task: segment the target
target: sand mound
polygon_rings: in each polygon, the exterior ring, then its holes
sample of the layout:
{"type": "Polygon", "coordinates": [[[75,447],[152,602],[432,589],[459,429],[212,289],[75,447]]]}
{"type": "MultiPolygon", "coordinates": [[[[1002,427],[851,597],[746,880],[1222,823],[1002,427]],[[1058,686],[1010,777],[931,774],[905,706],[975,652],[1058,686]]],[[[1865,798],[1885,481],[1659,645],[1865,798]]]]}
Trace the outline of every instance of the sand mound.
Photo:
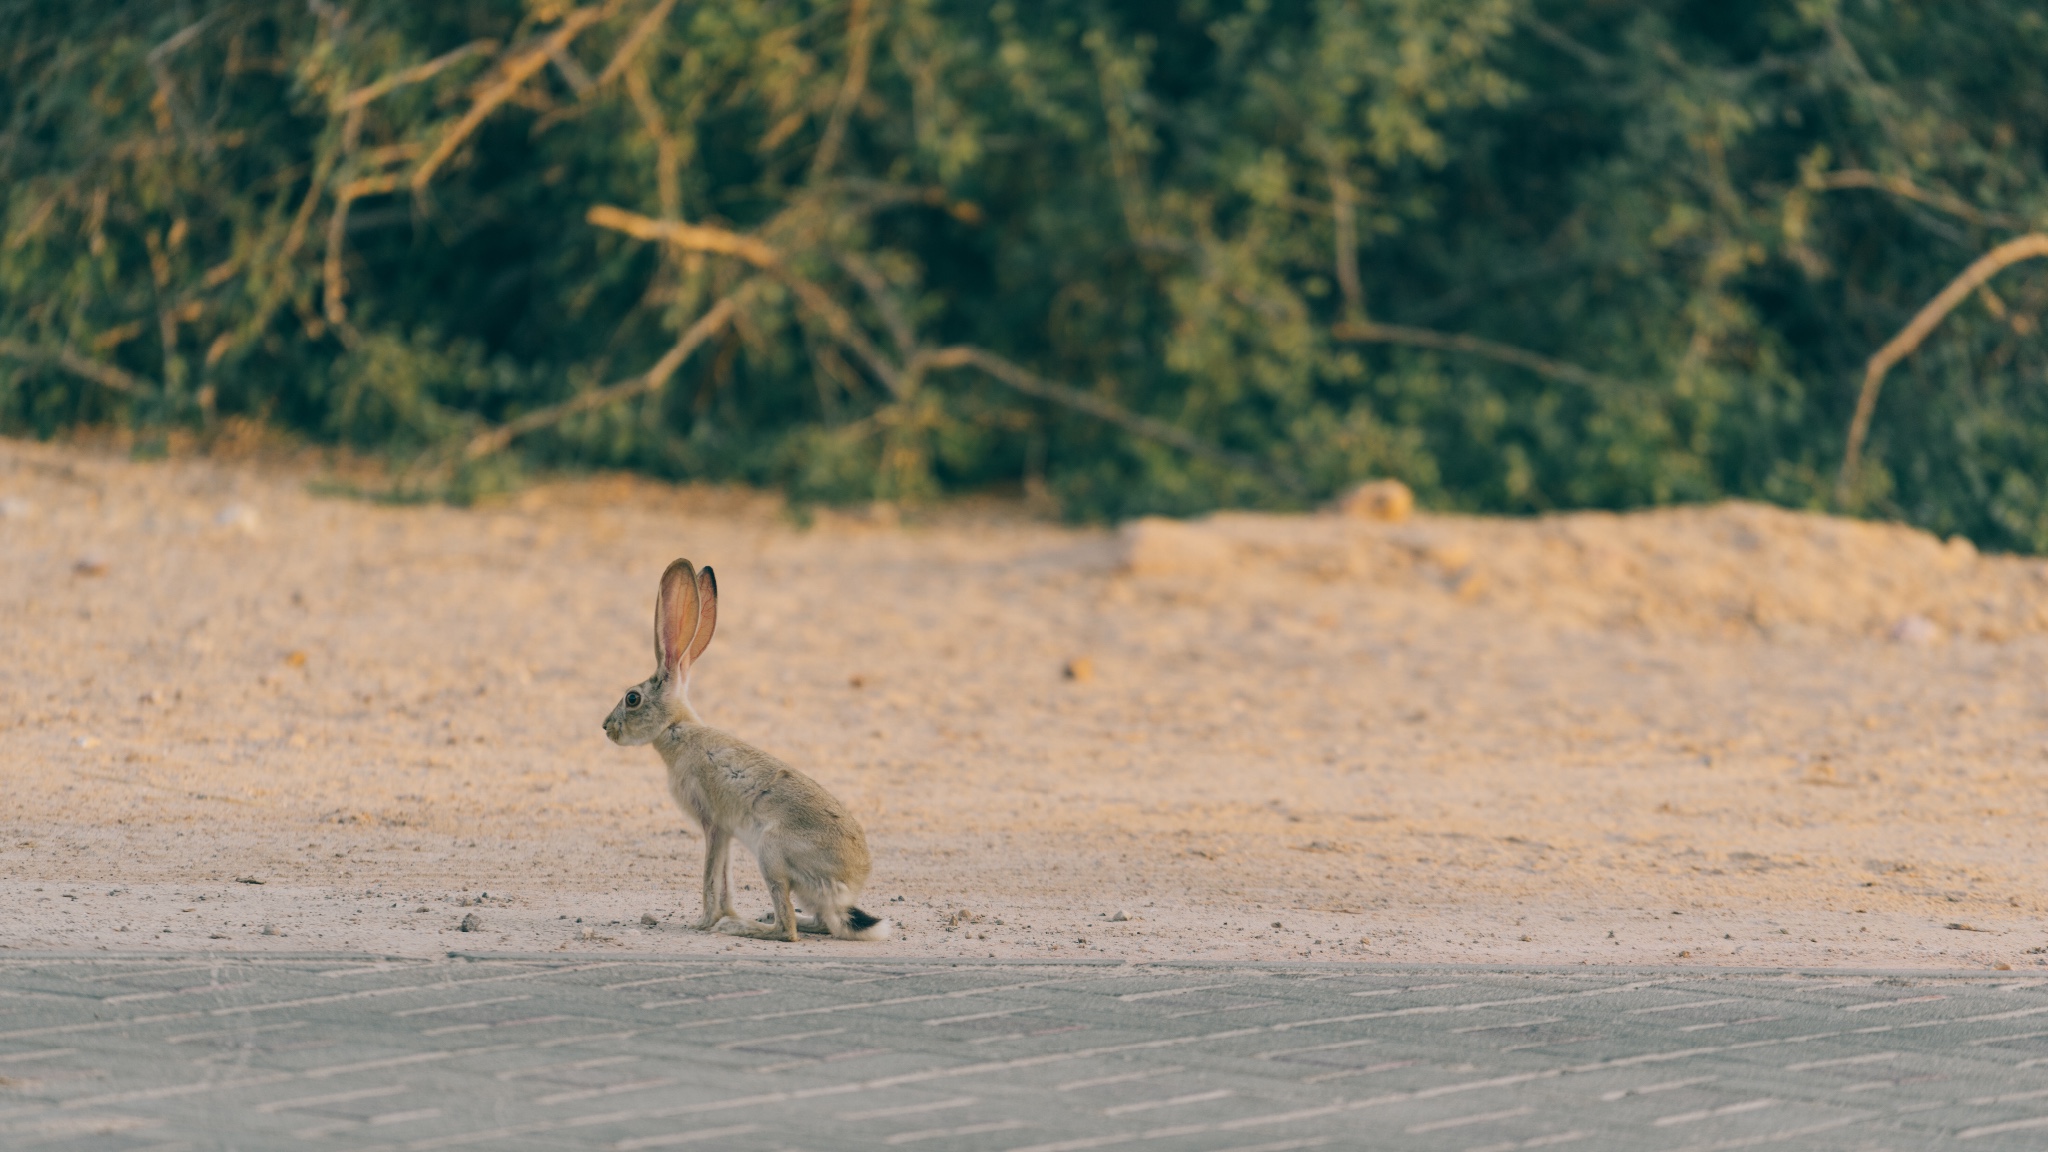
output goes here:
{"type": "Polygon", "coordinates": [[[1393,586],[1436,585],[1455,597],[1561,623],[1693,634],[1757,633],[1794,637],[1803,631],[1924,642],[1955,634],[1993,640],[2048,630],[2048,561],[1981,554],[1964,538],[1944,542],[1923,531],[1896,524],[1850,520],[1742,502],[1624,514],[1572,513],[1527,520],[1434,516],[1389,525],[1336,516],[1279,516],[1227,513],[1188,523],[1149,518],[1126,524],[1119,535],[1123,568],[1137,576],[1224,578],[1261,565],[1285,568],[1323,580],[1393,586]]]}

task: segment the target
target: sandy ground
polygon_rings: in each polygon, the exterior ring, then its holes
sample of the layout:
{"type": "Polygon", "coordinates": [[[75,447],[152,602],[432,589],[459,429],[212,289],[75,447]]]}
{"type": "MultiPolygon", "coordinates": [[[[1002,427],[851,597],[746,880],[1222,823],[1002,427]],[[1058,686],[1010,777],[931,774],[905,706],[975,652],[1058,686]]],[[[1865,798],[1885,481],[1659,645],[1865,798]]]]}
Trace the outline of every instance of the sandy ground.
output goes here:
{"type": "MultiPolygon", "coordinates": [[[[884,511],[797,524],[771,498],[607,479],[546,485],[480,510],[321,498],[316,464],[186,459],[142,464],[96,451],[0,440],[0,948],[317,949],[923,955],[1986,968],[2047,966],[2048,565],[1975,553],[1913,532],[1744,505],[1519,521],[1423,516],[1404,523],[1237,515],[1092,532],[1043,524],[1000,506],[954,506],[902,524],[884,511]],[[846,800],[866,826],[877,864],[864,904],[903,925],[890,944],[744,942],[692,932],[700,842],[668,800],[654,753],[610,746],[598,724],[621,690],[650,671],[650,607],[659,570],[678,554],[718,568],[722,618],[693,693],[705,717],[801,766],[846,800]]],[[[766,905],[744,855],[742,909],[766,905]]]]}

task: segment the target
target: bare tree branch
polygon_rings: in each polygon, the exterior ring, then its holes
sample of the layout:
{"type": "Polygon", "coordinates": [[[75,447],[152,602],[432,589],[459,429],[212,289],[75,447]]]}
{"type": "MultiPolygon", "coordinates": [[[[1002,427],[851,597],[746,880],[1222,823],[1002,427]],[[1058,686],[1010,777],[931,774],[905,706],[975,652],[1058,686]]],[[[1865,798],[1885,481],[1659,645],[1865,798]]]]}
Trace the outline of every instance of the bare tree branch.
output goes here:
{"type": "Polygon", "coordinates": [[[1170,424],[1136,413],[1101,397],[1044,379],[989,351],[968,346],[913,353],[901,369],[892,364],[861,331],[849,312],[814,283],[790,272],[774,247],[754,237],[712,227],[655,220],[601,204],[590,209],[586,217],[590,223],[642,239],[667,242],[689,250],[737,256],[778,279],[796,294],[801,304],[820,319],[835,340],[856,353],[899,400],[912,394],[925,372],[972,366],[1019,392],[1074,408],[1144,437],[1236,469],[1253,472],[1296,492],[1305,489],[1300,479],[1284,469],[1268,466],[1252,457],[1222,449],[1170,424]]]}
{"type": "Polygon", "coordinates": [[[13,340],[0,339],[0,355],[26,363],[53,363],[67,372],[121,394],[134,395],[157,390],[152,383],[119,367],[86,357],[67,347],[43,348],[13,340]]]}
{"type": "Polygon", "coordinates": [[[974,367],[1018,392],[1072,408],[1136,434],[1233,469],[1247,471],[1297,492],[1305,490],[1301,479],[1290,471],[1267,464],[1255,458],[1216,446],[1178,427],[1132,411],[1105,398],[1043,378],[998,355],[977,347],[955,346],[918,354],[912,361],[912,372],[974,367]]]}
{"type": "Polygon", "coordinates": [[[350,182],[337,191],[335,208],[330,219],[323,261],[323,312],[328,322],[338,328],[348,322],[344,298],[347,286],[343,268],[346,228],[349,212],[355,199],[395,191],[400,185],[401,178],[395,173],[362,178],[350,182]]]}
{"type": "Polygon", "coordinates": [[[490,39],[479,39],[461,46],[421,64],[410,67],[347,93],[340,102],[339,110],[348,111],[363,107],[400,87],[422,82],[471,56],[496,51],[500,43],[490,39]]]}
{"type": "Polygon", "coordinates": [[[777,249],[758,238],[715,227],[657,220],[606,205],[595,205],[585,216],[591,224],[646,240],[666,242],[687,250],[736,256],[778,279],[796,295],[800,304],[823,324],[832,337],[857,355],[892,394],[902,398],[909,391],[903,370],[882,353],[849,313],[820,286],[790,269],[777,249]]]}
{"type": "Polygon", "coordinates": [[[649,12],[634,26],[596,79],[596,86],[601,87],[616,77],[632,63],[644,42],[661,26],[675,6],[676,0],[659,0],[649,12]]]}
{"type": "Polygon", "coordinates": [[[1463,334],[1439,332],[1435,330],[1367,321],[1348,321],[1332,325],[1331,332],[1334,338],[1346,342],[1395,344],[1429,348],[1478,356],[1514,365],[1544,376],[1595,388],[1620,387],[1622,382],[1575,365],[1494,341],[1463,334]]]}
{"type": "Polygon", "coordinates": [[[918,343],[914,328],[890,289],[884,276],[861,254],[849,251],[836,254],[839,264],[864,290],[889,333],[899,356],[910,357],[917,353],[918,343]]]}
{"type": "Polygon", "coordinates": [[[469,441],[461,454],[465,461],[473,461],[502,450],[518,437],[557,423],[570,416],[664,388],[673,375],[690,356],[730,321],[737,310],[739,297],[750,285],[745,284],[717,302],[683,333],[675,345],[644,373],[579,395],[561,403],[526,414],[506,424],[480,433],[469,441]]]}
{"type": "Polygon", "coordinates": [[[1586,45],[1558,27],[1544,20],[1532,12],[1525,12],[1520,16],[1523,23],[1540,38],[1577,59],[1590,71],[1596,73],[1605,73],[1613,67],[1613,63],[1608,57],[1586,45]]]}
{"type": "Polygon", "coordinates": [[[552,46],[549,50],[549,59],[557,71],[576,93],[579,99],[588,96],[595,88],[595,83],[581,63],[575,59],[565,46],[552,46]]]}
{"type": "Polygon", "coordinates": [[[652,91],[644,68],[636,66],[626,71],[626,85],[630,99],[643,122],[643,127],[656,146],[656,172],[657,192],[662,218],[666,220],[681,220],[680,148],[666,126],[664,114],[652,91]]]}
{"type": "Polygon", "coordinates": [[[874,22],[870,17],[870,0],[850,0],[848,18],[848,61],[846,74],[810,167],[809,178],[813,182],[825,177],[836,161],[851,114],[865,89],[870,65],[874,22]]]}
{"type": "Polygon", "coordinates": [[[281,276],[283,268],[297,252],[301,245],[326,184],[342,152],[341,144],[337,140],[333,146],[322,150],[317,159],[304,196],[280,246],[272,276],[281,276]]]}
{"type": "Polygon", "coordinates": [[[1824,190],[1867,189],[1883,191],[1943,211],[1974,224],[2013,229],[2024,229],[2028,225],[2018,218],[2001,213],[1985,211],[1956,196],[1922,188],[1903,175],[1889,176],[1866,170],[1851,169],[1824,173],[1817,176],[1814,186],[1824,190]]]}
{"type": "Polygon", "coordinates": [[[1345,174],[1341,156],[1333,148],[1327,155],[1335,236],[1335,273],[1345,302],[1347,317],[1355,322],[1364,322],[1367,316],[1357,256],[1356,203],[1356,190],[1345,174]]]}
{"type": "Polygon", "coordinates": [[[466,113],[440,137],[432,151],[414,170],[410,183],[416,193],[425,189],[439,169],[486,119],[549,63],[553,54],[562,51],[577,35],[609,13],[611,4],[600,7],[582,7],[570,11],[557,28],[531,45],[508,56],[500,63],[500,78],[479,93],[466,113]]]}
{"type": "Polygon", "coordinates": [[[216,16],[218,12],[202,17],[160,43],[147,54],[145,60],[167,112],[193,146],[203,153],[212,152],[212,143],[192,122],[177,94],[177,88],[166,62],[169,57],[194,40],[216,16]]]}
{"type": "Polygon", "coordinates": [[[586,217],[588,223],[644,240],[666,242],[688,250],[735,256],[765,270],[780,268],[782,261],[781,254],[771,245],[754,237],[711,226],[694,225],[678,221],[660,221],[607,205],[597,205],[588,210],[586,217]]]}
{"type": "Polygon", "coordinates": [[[1868,432],[1881,385],[1890,368],[1913,352],[1953,309],[1978,288],[2008,266],[2031,258],[2048,257],[2048,234],[2032,233],[1999,245],[1973,262],[1922,308],[1904,328],[1874,354],[1868,362],[1849,432],[1834,495],[1836,507],[1847,507],[1855,483],[1861,449],[1868,432]]]}

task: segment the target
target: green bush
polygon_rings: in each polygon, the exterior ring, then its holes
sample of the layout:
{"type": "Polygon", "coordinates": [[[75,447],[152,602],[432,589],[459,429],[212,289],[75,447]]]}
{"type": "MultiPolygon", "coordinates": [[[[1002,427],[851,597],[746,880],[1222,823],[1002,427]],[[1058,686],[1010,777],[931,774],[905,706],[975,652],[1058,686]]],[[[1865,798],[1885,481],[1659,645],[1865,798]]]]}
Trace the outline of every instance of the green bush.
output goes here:
{"type": "MultiPolygon", "coordinates": [[[[1221,0],[959,3],[936,0],[594,0],[30,2],[0,13],[0,431],[47,436],[83,423],[198,430],[239,414],[389,457],[415,481],[459,494],[503,470],[494,428],[514,461],[781,485],[801,500],[927,499],[943,492],[1024,487],[1079,518],[1311,503],[1364,476],[1399,475],[1435,507],[1510,512],[1744,497],[1826,506],[1864,361],[1967,263],[1999,241],[2048,225],[2048,19],[2033,0],[1918,5],[1860,0],[1221,0]],[[721,299],[732,311],[667,376],[644,376],[721,299]]],[[[1852,504],[2005,549],[2048,551],[2048,267],[2005,271],[1890,374],[1852,504]]]]}

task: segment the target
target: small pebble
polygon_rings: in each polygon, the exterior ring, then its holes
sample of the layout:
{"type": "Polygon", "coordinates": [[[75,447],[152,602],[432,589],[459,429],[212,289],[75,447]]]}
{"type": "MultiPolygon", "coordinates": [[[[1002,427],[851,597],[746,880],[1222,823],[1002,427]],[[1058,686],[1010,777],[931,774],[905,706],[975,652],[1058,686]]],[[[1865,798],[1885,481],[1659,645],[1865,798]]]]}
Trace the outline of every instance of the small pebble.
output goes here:
{"type": "Polygon", "coordinates": [[[254,508],[244,503],[236,502],[225,506],[219,511],[214,519],[216,526],[227,528],[249,535],[254,535],[260,528],[260,516],[254,508]]]}
{"type": "Polygon", "coordinates": [[[74,562],[72,570],[74,575],[83,578],[95,578],[106,575],[109,570],[109,563],[101,558],[94,556],[86,556],[78,559],[74,562]]]}
{"type": "Polygon", "coordinates": [[[1942,636],[1942,629],[1927,617],[1916,614],[1909,614],[1900,618],[1889,631],[1890,638],[1895,642],[1911,646],[1927,646],[1938,642],[1942,636]]]}
{"type": "Polygon", "coordinates": [[[1133,918],[1125,911],[1119,910],[1108,918],[1113,922],[1127,922],[1133,918]]]}
{"type": "Polygon", "coordinates": [[[267,936],[282,936],[285,934],[276,929],[275,925],[265,924],[261,927],[260,934],[267,936]]]}
{"type": "Polygon", "coordinates": [[[643,926],[651,928],[657,926],[659,922],[657,918],[651,913],[643,913],[639,920],[643,926]]]}
{"type": "Polygon", "coordinates": [[[473,932],[481,929],[482,923],[479,917],[473,913],[464,916],[458,927],[459,932],[473,932]]]}

